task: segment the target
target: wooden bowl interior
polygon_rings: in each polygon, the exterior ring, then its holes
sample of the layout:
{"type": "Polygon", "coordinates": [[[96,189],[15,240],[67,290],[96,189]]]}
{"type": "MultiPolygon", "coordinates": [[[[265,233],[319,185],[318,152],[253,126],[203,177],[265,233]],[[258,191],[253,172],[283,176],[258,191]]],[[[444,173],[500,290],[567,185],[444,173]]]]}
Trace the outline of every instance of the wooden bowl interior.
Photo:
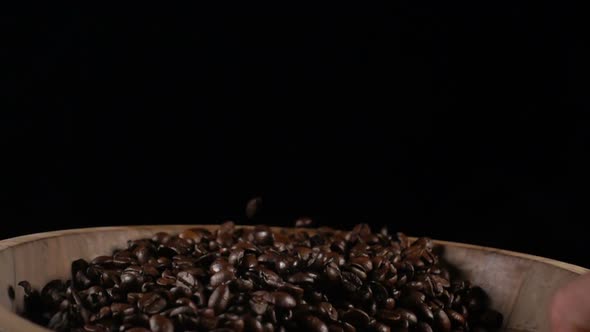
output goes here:
{"type": "MultiPolygon", "coordinates": [[[[500,250],[464,244],[436,241],[445,260],[460,271],[462,276],[483,287],[489,294],[492,299],[492,306],[504,315],[505,331],[549,331],[547,309],[548,304],[556,288],[588,270],[583,268],[543,258],[500,250]]],[[[40,289],[45,283],[53,279],[63,279],[69,276],[70,262],[79,258],[90,259],[101,254],[110,253],[113,249],[125,247],[127,240],[148,237],[159,231],[178,232],[191,226],[184,225],[167,226],[112,227],[51,232],[0,241],[0,331],[47,331],[13,314],[22,310],[23,291],[17,284],[20,280],[28,280],[35,287],[40,289]],[[6,292],[10,285],[16,290],[16,300],[11,300],[6,292]]],[[[212,229],[218,226],[198,226],[212,229]]]]}

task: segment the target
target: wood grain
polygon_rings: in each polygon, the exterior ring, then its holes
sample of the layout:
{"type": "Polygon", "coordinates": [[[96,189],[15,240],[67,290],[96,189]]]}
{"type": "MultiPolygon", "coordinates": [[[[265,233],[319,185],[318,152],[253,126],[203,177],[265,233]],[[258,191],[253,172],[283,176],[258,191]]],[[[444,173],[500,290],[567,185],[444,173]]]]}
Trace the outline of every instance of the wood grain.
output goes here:
{"type": "MultiPolygon", "coordinates": [[[[36,234],[0,241],[0,332],[38,332],[47,330],[31,323],[18,316],[14,312],[22,309],[23,291],[15,285],[22,280],[29,280],[34,287],[40,288],[49,280],[58,278],[65,279],[68,275],[71,261],[80,258],[90,259],[101,254],[110,253],[113,249],[125,247],[127,240],[150,236],[157,231],[177,232],[189,227],[199,227],[214,229],[217,225],[173,225],[164,226],[105,227],[68,230],[36,234]],[[7,293],[8,286],[13,286],[17,292],[16,301],[9,300],[7,293]]],[[[492,306],[503,314],[505,318],[504,330],[518,332],[549,331],[547,319],[547,306],[555,289],[579,275],[589,271],[585,268],[545,258],[502,250],[466,244],[441,241],[434,241],[442,250],[443,257],[449,263],[460,270],[465,277],[482,286],[490,295],[493,301],[492,306]]],[[[274,228],[288,233],[295,230],[274,228]]]]}

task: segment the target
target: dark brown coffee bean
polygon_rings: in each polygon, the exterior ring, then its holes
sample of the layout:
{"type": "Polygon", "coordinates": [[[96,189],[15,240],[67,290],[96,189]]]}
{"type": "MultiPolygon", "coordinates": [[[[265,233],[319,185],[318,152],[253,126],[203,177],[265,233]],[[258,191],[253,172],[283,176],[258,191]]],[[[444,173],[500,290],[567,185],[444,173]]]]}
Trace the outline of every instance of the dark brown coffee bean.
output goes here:
{"type": "Polygon", "coordinates": [[[257,291],[252,294],[249,301],[249,305],[252,311],[258,315],[262,315],[266,312],[271,301],[275,300],[268,292],[264,291],[257,291]]]}
{"type": "Polygon", "coordinates": [[[424,322],[419,322],[416,327],[416,332],[433,332],[433,330],[431,326],[428,323],[424,322]]]}
{"type": "Polygon", "coordinates": [[[186,305],[184,306],[176,307],[169,312],[169,316],[172,317],[183,315],[187,316],[191,316],[196,315],[197,311],[193,307],[186,305]]]}
{"type": "Polygon", "coordinates": [[[381,323],[377,321],[374,321],[369,327],[370,331],[377,332],[390,332],[391,330],[389,326],[385,324],[381,323]]]}
{"type": "Polygon", "coordinates": [[[213,309],[217,313],[221,313],[227,308],[231,294],[229,288],[227,284],[220,285],[214,290],[209,298],[208,307],[213,309]]]}
{"type": "Polygon", "coordinates": [[[286,309],[293,309],[296,305],[296,301],[294,297],[288,293],[286,292],[277,291],[272,293],[271,294],[271,295],[274,299],[274,303],[277,308],[286,309]]]}
{"type": "Polygon", "coordinates": [[[298,285],[305,284],[312,284],[318,279],[318,275],[314,273],[310,272],[298,272],[287,279],[288,282],[294,284],[298,285]]]}
{"type": "Polygon", "coordinates": [[[314,332],[328,332],[328,328],[326,324],[319,318],[315,316],[310,315],[303,318],[301,323],[306,329],[306,330],[314,332]]]}
{"type": "Polygon", "coordinates": [[[253,234],[254,238],[253,239],[255,244],[258,245],[272,245],[273,243],[273,236],[272,232],[268,226],[263,225],[259,225],[254,228],[253,234]]]}
{"type": "Polygon", "coordinates": [[[142,311],[150,315],[156,314],[160,312],[165,309],[167,305],[167,301],[161,296],[157,293],[146,293],[139,299],[138,304],[138,308],[142,311]]]}
{"type": "Polygon", "coordinates": [[[331,303],[327,302],[321,302],[317,307],[317,311],[319,316],[327,320],[335,321],[338,320],[338,313],[336,309],[331,303]]]}
{"type": "Polygon", "coordinates": [[[295,297],[295,298],[300,299],[303,297],[304,293],[304,289],[302,288],[289,283],[284,283],[284,284],[276,290],[286,292],[288,293],[295,297]]]}
{"type": "Polygon", "coordinates": [[[295,225],[295,227],[308,227],[312,225],[313,224],[313,220],[312,219],[307,217],[303,217],[296,220],[295,225]]]}
{"type": "Polygon", "coordinates": [[[436,329],[444,332],[448,332],[451,331],[451,322],[447,314],[441,309],[438,309],[433,311],[434,319],[434,325],[436,329]]]}
{"type": "Polygon", "coordinates": [[[388,324],[389,325],[397,325],[403,320],[401,315],[402,314],[393,310],[386,309],[382,309],[377,312],[377,315],[378,319],[388,324]]]}
{"type": "Polygon", "coordinates": [[[262,199],[259,197],[255,197],[248,201],[245,212],[246,216],[248,219],[252,219],[258,214],[262,204],[262,199]]]}
{"type": "Polygon", "coordinates": [[[326,265],[323,275],[328,281],[335,282],[340,282],[341,278],[341,272],[337,265],[333,263],[326,265]]]}
{"type": "Polygon", "coordinates": [[[216,273],[211,276],[210,280],[210,284],[212,287],[216,287],[223,283],[225,283],[236,278],[234,274],[231,270],[227,269],[223,269],[216,273]]]}
{"type": "Polygon", "coordinates": [[[394,309],[396,305],[396,302],[394,298],[387,298],[384,305],[384,308],[390,310],[394,309]]]}
{"type": "Polygon", "coordinates": [[[432,311],[428,305],[426,303],[422,302],[413,307],[413,309],[419,318],[424,321],[428,323],[432,323],[434,319],[434,315],[432,311]]]}
{"type": "Polygon", "coordinates": [[[349,260],[352,265],[356,265],[363,269],[362,270],[362,271],[367,273],[369,272],[373,269],[373,265],[371,260],[370,257],[366,256],[360,256],[358,257],[354,257],[349,260]]]}
{"type": "Polygon", "coordinates": [[[273,323],[268,322],[264,324],[263,325],[263,332],[274,332],[275,330],[273,323]]]}
{"type": "Polygon", "coordinates": [[[188,272],[184,271],[182,271],[177,274],[175,284],[178,287],[183,287],[192,290],[196,289],[198,286],[198,282],[193,275],[188,272]]]}
{"type": "Polygon", "coordinates": [[[459,313],[454,310],[450,309],[451,308],[446,308],[445,311],[451,322],[459,326],[464,326],[465,324],[465,318],[459,313]]]}
{"type": "Polygon", "coordinates": [[[344,290],[350,293],[354,293],[358,291],[362,285],[362,281],[358,276],[351,272],[342,272],[342,276],[341,283],[344,290]]]}
{"type": "Polygon", "coordinates": [[[263,328],[262,324],[259,320],[254,317],[250,315],[247,315],[244,319],[244,321],[245,331],[250,332],[263,332],[263,328]]]}
{"type": "Polygon", "coordinates": [[[153,315],[152,317],[151,315],[149,322],[150,328],[152,332],[174,332],[174,326],[172,322],[167,318],[163,316],[159,315],[153,315]]]}
{"type": "Polygon", "coordinates": [[[359,309],[353,308],[345,312],[342,316],[342,320],[356,327],[361,329],[366,327],[369,325],[370,319],[369,315],[365,312],[359,309]]]}
{"type": "Polygon", "coordinates": [[[142,327],[136,327],[126,330],[128,332],[151,332],[150,330],[142,327]]]}
{"type": "Polygon", "coordinates": [[[107,332],[107,329],[102,326],[98,325],[85,324],[83,328],[83,331],[88,332],[107,332]]]}

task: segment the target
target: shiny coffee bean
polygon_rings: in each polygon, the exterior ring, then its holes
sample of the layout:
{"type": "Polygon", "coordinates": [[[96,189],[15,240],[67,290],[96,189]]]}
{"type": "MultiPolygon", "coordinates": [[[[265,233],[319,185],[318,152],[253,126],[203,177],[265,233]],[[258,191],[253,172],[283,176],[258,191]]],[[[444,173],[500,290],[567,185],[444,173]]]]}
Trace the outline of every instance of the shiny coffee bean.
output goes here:
{"type": "Polygon", "coordinates": [[[167,305],[166,299],[156,293],[146,293],[139,299],[138,304],[139,309],[147,314],[152,315],[158,313],[163,310],[164,310],[167,305]]]}
{"type": "Polygon", "coordinates": [[[217,313],[221,313],[227,308],[231,294],[229,288],[228,284],[222,284],[217,287],[213,292],[209,298],[208,307],[213,309],[217,313]]]}

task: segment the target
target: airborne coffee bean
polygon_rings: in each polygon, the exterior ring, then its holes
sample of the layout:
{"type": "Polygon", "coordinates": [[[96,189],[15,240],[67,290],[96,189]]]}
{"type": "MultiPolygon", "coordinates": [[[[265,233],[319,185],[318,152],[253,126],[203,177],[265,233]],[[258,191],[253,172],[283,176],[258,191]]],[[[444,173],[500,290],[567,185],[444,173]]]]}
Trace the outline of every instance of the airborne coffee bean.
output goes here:
{"type": "MultiPolygon", "coordinates": [[[[376,332],[409,331],[416,332],[491,331],[502,326],[502,315],[489,308],[489,299],[483,289],[453,277],[433,252],[433,243],[426,237],[413,242],[401,233],[392,235],[385,229],[373,234],[367,224],[356,225],[350,233],[323,227],[313,231],[301,228],[278,232],[265,225],[241,229],[228,221],[214,231],[197,228],[188,229],[177,235],[161,232],[147,239],[129,240],[125,249],[87,261],[79,259],[71,263],[70,281],[52,280],[38,292],[26,281],[19,283],[25,294],[25,315],[30,319],[56,331],[147,331],[158,332],[191,331],[286,332],[295,331],[343,332],[372,331],[376,332]]],[[[248,213],[253,217],[261,201],[252,200],[248,213]]],[[[297,227],[308,227],[311,219],[299,219],[297,227]]]]}

